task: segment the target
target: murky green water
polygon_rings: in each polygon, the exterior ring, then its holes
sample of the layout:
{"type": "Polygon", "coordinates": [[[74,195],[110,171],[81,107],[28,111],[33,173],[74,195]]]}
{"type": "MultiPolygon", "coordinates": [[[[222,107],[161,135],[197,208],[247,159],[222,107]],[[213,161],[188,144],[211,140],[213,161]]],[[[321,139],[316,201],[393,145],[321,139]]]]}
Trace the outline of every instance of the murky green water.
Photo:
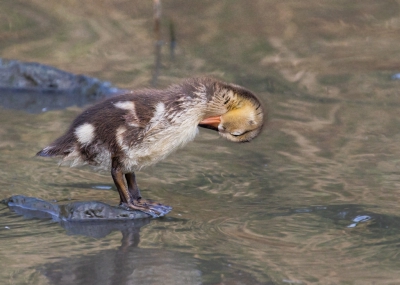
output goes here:
{"type": "MultiPolygon", "coordinates": [[[[163,1],[162,35],[164,42],[158,86],[162,87],[186,77],[207,74],[246,86],[261,97],[270,111],[268,126],[260,137],[252,143],[240,145],[225,142],[211,131],[202,130],[197,140],[156,166],[137,173],[143,196],[173,206],[173,210],[166,218],[143,223],[89,224],[62,225],[46,220],[24,218],[0,206],[0,278],[4,284],[400,284],[400,116],[400,82],[391,78],[400,70],[400,5],[398,1],[272,1],[163,1]],[[175,27],[177,42],[175,61],[171,60],[168,41],[171,20],[175,27]]],[[[109,81],[122,88],[140,88],[150,85],[154,66],[154,42],[151,1],[95,1],[5,0],[0,3],[0,57],[41,62],[75,73],[82,73],[109,81]]],[[[22,110],[0,109],[0,184],[1,198],[19,194],[60,201],[96,200],[114,204],[119,200],[115,190],[101,190],[112,185],[111,176],[84,169],[59,168],[55,161],[33,157],[35,153],[63,132],[71,121],[82,109],[74,106],[67,109],[34,114],[22,110]]]]}

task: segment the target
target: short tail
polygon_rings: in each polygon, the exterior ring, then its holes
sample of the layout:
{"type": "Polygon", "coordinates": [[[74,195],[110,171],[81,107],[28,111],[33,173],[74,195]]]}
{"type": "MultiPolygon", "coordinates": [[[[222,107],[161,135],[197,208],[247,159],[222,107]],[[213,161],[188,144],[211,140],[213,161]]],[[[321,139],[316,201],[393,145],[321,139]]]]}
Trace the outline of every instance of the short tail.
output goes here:
{"type": "Polygon", "coordinates": [[[56,156],[65,155],[65,153],[59,153],[61,152],[54,147],[52,146],[47,146],[36,154],[36,156],[47,157],[51,157],[56,156]]]}
{"type": "Polygon", "coordinates": [[[70,138],[66,137],[63,136],[58,139],[52,143],[48,146],[44,148],[35,155],[38,156],[47,157],[62,156],[66,156],[71,153],[71,149],[73,149],[74,142],[70,138]]]}

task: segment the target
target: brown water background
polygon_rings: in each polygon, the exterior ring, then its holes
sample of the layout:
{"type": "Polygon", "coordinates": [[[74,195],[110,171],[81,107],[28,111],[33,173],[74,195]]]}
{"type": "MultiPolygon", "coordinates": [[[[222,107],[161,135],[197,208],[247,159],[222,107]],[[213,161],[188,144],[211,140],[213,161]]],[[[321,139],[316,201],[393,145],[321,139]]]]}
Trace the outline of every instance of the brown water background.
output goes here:
{"type": "MultiPolygon", "coordinates": [[[[101,236],[97,227],[83,226],[83,231],[71,230],[49,220],[29,219],[13,214],[4,205],[0,209],[0,281],[6,284],[400,284],[400,82],[393,77],[400,69],[400,1],[318,1],[314,0],[296,1],[261,0],[191,1],[162,1],[161,35],[163,42],[158,87],[162,88],[183,78],[206,74],[245,86],[259,95],[269,110],[269,123],[262,135],[252,143],[238,145],[224,141],[211,131],[203,130],[195,141],[156,166],[142,171],[137,175],[143,196],[173,206],[173,211],[165,218],[142,225],[124,225],[101,236]],[[177,43],[173,59],[170,54],[171,24],[174,28],[177,43]]],[[[77,74],[84,74],[112,82],[115,86],[133,89],[150,86],[155,60],[155,43],[152,1],[120,0],[60,0],[1,0],[0,5],[0,57],[47,64],[77,74]]],[[[71,120],[83,109],[76,107],[34,114],[21,110],[0,108],[0,198],[18,194],[60,201],[98,200],[112,204],[118,203],[118,195],[115,191],[97,189],[113,185],[110,176],[93,172],[86,168],[74,169],[58,167],[55,161],[35,158],[35,153],[65,131],[71,120]]]]}

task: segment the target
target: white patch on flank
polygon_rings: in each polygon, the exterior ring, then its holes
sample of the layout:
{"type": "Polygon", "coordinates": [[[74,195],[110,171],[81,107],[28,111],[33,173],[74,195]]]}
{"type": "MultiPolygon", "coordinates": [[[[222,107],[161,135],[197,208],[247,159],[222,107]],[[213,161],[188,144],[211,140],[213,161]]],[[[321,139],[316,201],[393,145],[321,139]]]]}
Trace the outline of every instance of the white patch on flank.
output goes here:
{"type": "Polygon", "coordinates": [[[85,144],[89,144],[93,139],[95,134],[94,131],[95,129],[93,125],[88,123],[84,123],[86,124],[81,125],[75,129],[75,132],[74,132],[79,142],[84,145],[85,144]]]}

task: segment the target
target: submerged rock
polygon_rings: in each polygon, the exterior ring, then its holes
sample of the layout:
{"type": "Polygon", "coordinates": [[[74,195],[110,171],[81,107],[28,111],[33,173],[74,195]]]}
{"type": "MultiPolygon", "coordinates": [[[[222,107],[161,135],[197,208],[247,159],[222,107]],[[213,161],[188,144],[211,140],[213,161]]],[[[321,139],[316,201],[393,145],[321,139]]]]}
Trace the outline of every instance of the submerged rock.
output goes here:
{"type": "Polygon", "coordinates": [[[66,204],[60,204],[54,203],[33,197],[29,197],[20,195],[16,195],[1,201],[15,212],[29,218],[50,218],[56,221],[69,221],[91,221],[130,220],[151,218],[150,215],[140,211],[128,210],[118,207],[109,205],[101,202],[92,201],[82,202],[73,202],[66,204]]]}
{"type": "Polygon", "coordinates": [[[17,109],[35,113],[56,109],[60,109],[75,105],[80,106],[95,102],[101,99],[117,94],[125,91],[115,87],[109,82],[104,81],[84,75],[77,75],[49,66],[37,63],[23,62],[15,60],[8,60],[0,59],[0,89],[1,93],[0,100],[0,105],[6,108],[17,109]]]}

